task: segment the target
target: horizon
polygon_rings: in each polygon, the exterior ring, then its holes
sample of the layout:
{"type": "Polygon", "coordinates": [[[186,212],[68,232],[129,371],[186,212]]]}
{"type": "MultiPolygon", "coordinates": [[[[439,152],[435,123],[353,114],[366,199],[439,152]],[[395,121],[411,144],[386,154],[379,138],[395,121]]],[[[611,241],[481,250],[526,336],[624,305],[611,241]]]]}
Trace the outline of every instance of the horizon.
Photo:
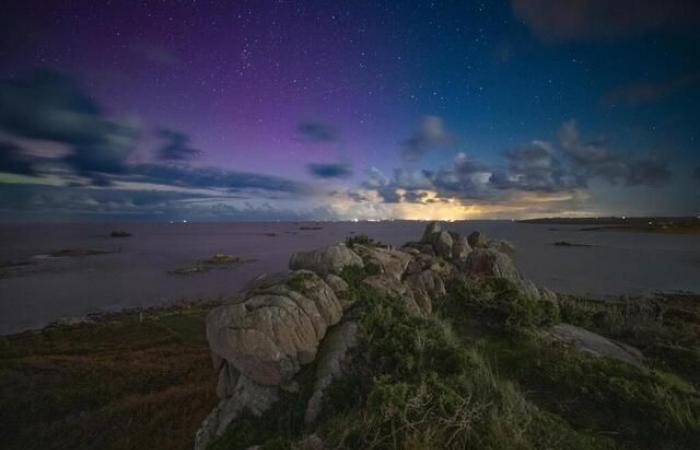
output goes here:
{"type": "Polygon", "coordinates": [[[34,0],[9,3],[0,24],[0,222],[164,223],[184,219],[196,223],[385,220],[514,220],[551,217],[697,217],[700,213],[700,163],[696,122],[700,114],[700,5],[690,0],[558,2],[545,8],[541,0],[517,0],[463,4],[448,2],[359,2],[343,6],[321,1],[100,5],[82,0],[71,5],[48,5],[34,0]]]}

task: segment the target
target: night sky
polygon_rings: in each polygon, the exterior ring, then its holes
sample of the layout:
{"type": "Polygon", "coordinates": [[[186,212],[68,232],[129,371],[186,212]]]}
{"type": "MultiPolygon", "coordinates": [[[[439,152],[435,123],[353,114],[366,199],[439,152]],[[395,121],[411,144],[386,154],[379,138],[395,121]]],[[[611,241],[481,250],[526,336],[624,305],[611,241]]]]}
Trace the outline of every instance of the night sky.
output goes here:
{"type": "Polygon", "coordinates": [[[699,215],[700,206],[700,2],[692,0],[444,1],[182,1],[12,1],[3,3],[0,19],[0,221],[203,220],[467,219],[605,215],[699,215]]]}

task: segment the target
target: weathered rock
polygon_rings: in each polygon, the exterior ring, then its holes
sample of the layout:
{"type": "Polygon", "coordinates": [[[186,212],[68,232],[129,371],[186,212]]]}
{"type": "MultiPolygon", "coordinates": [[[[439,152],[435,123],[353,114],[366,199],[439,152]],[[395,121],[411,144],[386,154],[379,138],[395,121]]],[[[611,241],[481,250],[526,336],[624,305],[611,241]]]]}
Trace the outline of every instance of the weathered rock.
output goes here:
{"type": "Polygon", "coordinates": [[[447,260],[452,259],[452,253],[453,241],[452,237],[449,232],[445,231],[440,232],[440,233],[433,235],[433,246],[437,255],[442,257],[447,260]]]}
{"type": "Polygon", "coordinates": [[[419,249],[415,247],[409,246],[405,246],[401,248],[402,251],[412,256],[415,256],[420,254],[421,253],[419,249]]]}
{"type": "Polygon", "coordinates": [[[344,244],[337,244],[327,247],[307,252],[297,252],[292,255],[289,262],[289,268],[293,270],[306,269],[314,272],[320,275],[325,275],[329,273],[340,274],[343,268],[354,265],[363,267],[363,262],[361,258],[344,244]]]}
{"type": "Polygon", "coordinates": [[[357,324],[353,321],[346,321],[332,328],[324,340],[319,350],[318,360],[315,377],[313,392],[307,404],[304,420],[308,424],[314,423],[322,408],[323,396],[325,390],[331,383],[335,379],[341,378],[343,374],[342,364],[347,356],[348,352],[356,343],[357,331],[357,324]]]}
{"type": "Polygon", "coordinates": [[[331,288],[337,295],[347,292],[349,290],[349,286],[345,280],[339,276],[333,274],[329,274],[324,277],[324,280],[331,288]]]}
{"type": "Polygon", "coordinates": [[[355,250],[363,259],[367,264],[373,264],[379,268],[379,273],[394,277],[400,280],[407,266],[412,259],[411,255],[399,250],[364,246],[360,245],[356,245],[355,250]]]}
{"type": "Polygon", "coordinates": [[[511,242],[504,240],[490,240],[487,245],[488,247],[510,256],[514,256],[516,252],[515,246],[511,242]]]}
{"type": "Polygon", "coordinates": [[[424,314],[428,314],[432,313],[432,305],[433,301],[443,297],[446,293],[444,282],[433,270],[424,270],[422,272],[408,276],[405,281],[413,292],[414,300],[424,314]]]}
{"type": "Polygon", "coordinates": [[[256,289],[248,293],[244,300],[223,305],[211,311],[207,317],[207,337],[212,351],[227,361],[245,376],[262,385],[276,385],[290,380],[300,367],[314,359],[318,346],[328,327],[338,322],[342,315],[342,305],[332,289],[316,275],[307,271],[293,273],[287,282],[256,289]]]}
{"type": "Polygon", "coordinates": [[[489,245],[485,235],[478,231],[474,231],[467,237],[468,243],[472,249],[481,248],[485,248],[489,245]]]}
{"type": "Polygon", "coordinates": [[[406,268],[405,273],[406,276],[411,275],[422,272],[424,270],[429,269],[433,265],[435,258],[432,256],[426,254],[420,253],[413,258],[409,263],[406,268]]]}
{"type": "Polygon", "coordinates": [[[408,286],[402,283],[398,280],[396,278],[384,275],[376,275],[365,278],[362,282],[378,291],[380,294],[397,299],[404,302],[408,311],[413,314],[425,314],[421,307],[417,304],[414,298],[413,293],[408,286]]]}
{"type": "Polygon", "coordinates": [[[468,275],[483,278],[504,278],[513,283],[520,293],[524,296],[535,300],[539,300],[541,295],[539,290],[533,282],[524,278],[515,266],[511,258],[504,254],[496,250],[489,248],[476,248],[468,255],[465,265],[465,271],[468,275]]]}
{"type": "Polygon", "coordinates": [[[422,237],[421,242],[426,243],[431,243],[432,245],[434,235],[442,231],[442,227],[440,223],[433,221],[428,224],[425,229],[422,237]]]}
{"type": "Polygon", "coordinates": [[[598,357],[607,357],[626,362],[636,366],[642,366],[643,356],[638,349],[610,339],[576,326],[564,323],[560,323],[551,328],[551,335],[562,342],[572,345],[583,351],[598,357]]]}
{"type": "Polygon", "coordinates": [[[236,383],[232,390],[231,395],[221,400],[210,414],[206,417],[195,436],[195,450],[205,450],[209,444],[214,438],[223,434],[228,426],[245,412],[254,416],[258,417],[271,407],[278,399],[278,387],[262,386],[240,374],[236,378],[236,383]]]}
{"type": "Polygon", "coordinates": [[[466,237],[460,235],[455,233],[455,236],[453,236],[452,255],[453,260],[458,261],[464,261],[468,255],[471,251],[471,248],[466,237]]]}

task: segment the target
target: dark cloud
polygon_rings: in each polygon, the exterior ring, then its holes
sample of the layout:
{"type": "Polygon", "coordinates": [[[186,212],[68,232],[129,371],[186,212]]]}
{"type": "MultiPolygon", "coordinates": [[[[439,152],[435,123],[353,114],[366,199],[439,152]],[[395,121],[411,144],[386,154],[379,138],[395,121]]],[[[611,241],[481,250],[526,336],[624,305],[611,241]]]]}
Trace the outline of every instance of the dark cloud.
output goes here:
{"type": "Polygon", "coordinates": [[[134,145],[137,133],[133,127],[107,119],[98,106],[74,81],[56,72],[45,70],[38,70],[25,77],[0,82],[0,129],[12,135],[24,138],[47,140],[66,145],[72,152],[63,159],[81,175],[98,178],[100,174],[117,174],[126,172],[126,161],[134,145]]]}
{"type": "Polygon", "coordinates": [[[554,192],[570,190],[581,186],[583,182],[567,172],[561,161],[556,156],[554,150],[550,144],[540,141],[534,141],[528,145],[506,153],[507,170],[497,170],[493,172],[489,180],[492,185],[498,189],[516,189],[524,191],[549,192],[554,192]]]}
{"type": "Polygon", "coordinates": [[[700,181],[700,166],[698,166],[693,172],[693,176],[696,180],[700,181]]]}
{"type": "Polygon", "coordinates": [[[430,180],[435,190],[442,196],[455,196],[466,199],[471,199],[482,198],[487,195],[488,188],[483,177],[489,173],[490,169],[484,164],[474,159],[463,153],[459,153],[453,160],[452,166],[435,171],[424,171],[426,178],[430,180]]]}
{"type": "Polygon", "coordinates": [[[637,106],[643,104],[659,101],[665,98],[696,87],[700,84],[700,74],[694,73],[675,79],[658,82],[644,81],[635,82],[615,89],[604,95],[601,99],[601,103],[605,106],[614,106],[620,104],[628,106],[637,106]]]}
{"type": "Polygon", "coordinates": [[[426,177],[423,171],[416,170],[412,171],[400,168],[395,169],[391,178],[386,177],[379,169],[373,167],[368,170],[368,178],[363,184],[363,188],[375,190],[385,203],[397,203],[401,201],[402,197],[398,190],[404,191],[403,200],[412,202],[424,196],[419,192],[421,191],[433,188],[432,182],[426,177]]]}
{"type": "Polygon", "coordinates": [[[112,221],[116,218],[121,221],[162,221],[186,219],[190,220],[215,221],[245,220],[252,221],[285,220],[322,220],[331,218],[331,211],[321,208],[299,211],[277,208],[267,203],[252,205],[248,199],[235,196],[216,197],[198,193],[155,190],[139,190],[105,189],[90,187],[68,187],[22,184],[4,184],[0,190],[0,220],[32,220],[75,221],[76,219],[94,221],[112,221]]]}
{"type": "MultiPolygon", "coordinates": [[[[49,161],[54,164],[58,162],[72,169],[78,175],[89,178],[94,186],[109,186],[115,180],[148,182],[173,186],[195,188],[217,188],[232,191],[248,189],[295,193],[305,192],[309,189],[300,183],[280,177],[212,168],[167,164],[129,164],[127,159],[138,138],[135,129],[106,118],[97,104],[71,79],[54,71],[43,70],[34,72],[25,77],[6,81],[0,83],[0,130],[17,137],[50,141],[67,146],[70,151],[68,155],[49,161]]],[[[200,151],[190,147],[188,136],[176,131],[163,129],[158,132],[158,136],[167,142],[157,152],[160,159],[175,162],[189,160],[200,151]]],[[[24,174],[34,174],[33,168],[17,147],[4,145],[0,149],[0,170],[24,174]]]]}
{"type": "Polygon", "coordinates": [[[569,172],[585,186],[586,182],[592,178],[601,178],[612,184],[624,183],[629,186],[639,186],[660,187],[670,182],[672,175],[665,160],[654,157],[643,157],[627,155],[619,152],[614,152],[608,148],[605,142],[582,143],[575,121],[567,121],[561,128],[558,134],[563,154],[570,162],[569,172]]]}
{"type": "Polygon", "coordinates": [[[442,119],[435,116],[426,116],[423,119],[418,130],[407,140],[402,143],[402,156],[405,161],[418,161],[423,155],[432,150],[450,145],[454,142],[453,136],[447,131],[442,119]]]}
{"type": "Polygon", "coordinates": [[[548,41],[577,40],[598,40],[632,36],[663,29],[668,30],[689,29],[700,25],[700,3],[694,0],[512,0],[512,8],[515,16],[524,21],[539,38],[548,41]]]}
{"type": "Polygon", "coordinates": [[[352,175],[352,170],[349,164],[343,163],[320,164],[316,163],[307,164],[308,171],[314,176],[320,178],[346,178],[352,175]]]}
{"type": "Polygon", "coordinates": [[[305,140],[316,142],[335,142],[339,140],[339,133],[335,128],[328,124],[320,122],[310,121],[299,123],[297,130],[305,140]]]}
{"type": "Polygon", "coordinates": [[[34,175],[35,173],[29,160],[22,153],[21,148],[11,143],[4,142],[0,142],[0,172],[5,172],[23,175],[34,175]]]}
{"type": "Polygon", "coordinates": [[[123,178],[127,180],[145,182],[190,188],[218,188],[233,191],[248,189],[256,189],[289,193],[303,193],[309,190],[304,184],[285,178],[253,173],[233,171],[209,167],[195,167],[176,165],[143,164],[130,166],[130,173],[123,178]]]}
{"type": "Polygon", "coordinates": [[[182,133],[167,129],[160,129],[157,134],[160,138],[165,141],[164,145],[158,149],[157,153],[158,159],[169,161],[185,161],[193,159],[200,155],[201,151],[193,148],[189,146],[189,137],[182,133]]]}

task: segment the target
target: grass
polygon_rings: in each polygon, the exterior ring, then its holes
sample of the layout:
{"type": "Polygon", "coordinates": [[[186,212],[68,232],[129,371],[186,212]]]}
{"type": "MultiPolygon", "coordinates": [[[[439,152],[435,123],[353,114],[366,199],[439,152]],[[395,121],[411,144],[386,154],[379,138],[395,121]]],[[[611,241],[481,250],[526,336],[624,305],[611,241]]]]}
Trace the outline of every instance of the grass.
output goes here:
{"type": "Polygon", "coordinates": [[[194,432],[216,402],[213,389],[216,379],[211,363],[204,333],[204,317],[209,307],[193,306],[179,309],[112,315],[91,323],[68,326],[53,326],[40,331],[23,333],[0,339],[0,431],[3,449],[134,449],[149,448],[188,449],[192,447],[194,432]]]}

